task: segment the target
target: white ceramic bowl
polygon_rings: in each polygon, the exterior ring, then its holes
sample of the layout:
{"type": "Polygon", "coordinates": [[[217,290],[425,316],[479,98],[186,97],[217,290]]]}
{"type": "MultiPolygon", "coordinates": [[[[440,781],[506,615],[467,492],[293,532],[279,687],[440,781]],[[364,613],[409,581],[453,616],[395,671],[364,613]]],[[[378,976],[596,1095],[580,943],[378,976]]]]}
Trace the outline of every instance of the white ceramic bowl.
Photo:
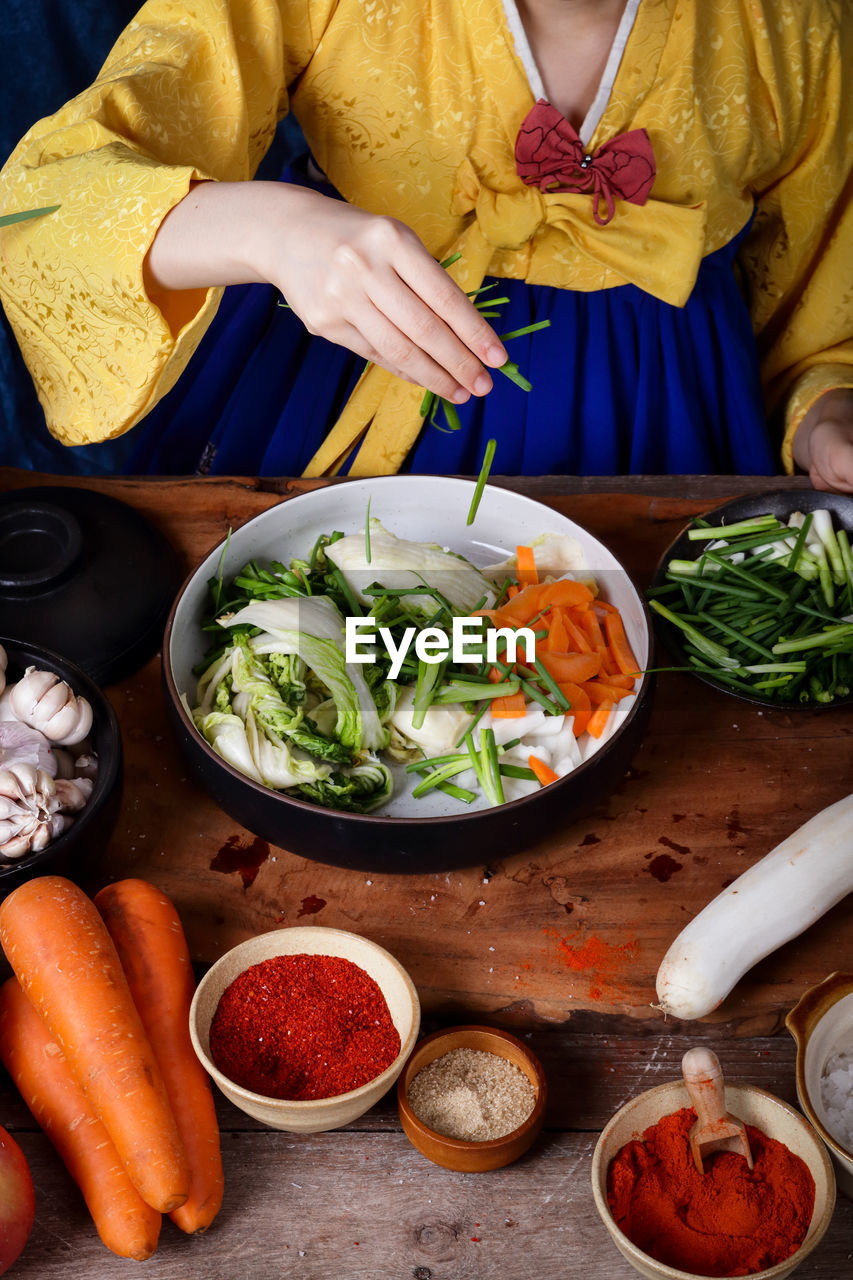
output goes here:
{"type": "Polygon", "coordinates": [[[853,974],[836,972],[804,993],[797,1005],[787,1016],[786,1023],[797,1044],[796,1084],[799,1103],[828,1147],[835,1166],[838,1187],[848,1197],[853,1199],[853,1149],[846,1149],[826,1126],[826,1111],[821,1098],[821,1077],[828,1059],[840,1051],[853,1055],[853,974]]]}
{"type": "MultiPolygon", "coordinates": [[[[772,1267],[752,1273],[749,1280],[785,1280],[816,1246],[829,1226],[835,1203],[835,1181],[832,1166],[820,1138],[810,1124],[792,1108],[776,1097],[756,1087],[726,1084],[727,1108],[735,1115],[782,1143],[805,1161],[815,1181],[815,1202],[811,1224],[803,1244],[788,1258],[772,1267]]],[[[646,1280],[706,1280],[693,1273],[680,1270],[658,1261],[639,1249],[617,1226],[610,1212],[607,1197],[607,1172],[612,1159],[627,1142],[641,1138],[643,1132],[665,1116],[692,1105],[686,1088],[682,1081],[673,1081],[640,1094],[615,1113],[601,1134],[594,1152],[592,1166],[592,1187],[596,1207],[619,1252],[646,1280]]]]}
{"type": "Polygon", "coordinates": [[[294,1132],[314,1133],[339,1128],[365,1113],[394,1085],[416,1041],[420,1024],[420,1006],[417,991],[406,970],[388,951],[365,937],[344,931],[325,927],[295,926],[261,934],[237,945],[216,961],[199,982],[190,1010],[190,1035],[199,1060],[226,1097],[246,1113],[273,1128],[294,1132]],[[219,1070],[210,1056],[209,1029],[222,993],[240,974],[253,965],[280,955],[308,954],[341,957],[361,967],[380,986],[402,1044],[395,1060],[387,1069],[360,1088],[328,1098],[312,1100],[286,1100],[267,1097],[237,1085],[219,1070]]]}
{"type": "Polygon", "coordinates": [[[393,476],[336,483],[284,501],[231,532],[229,540],[214,548],[183,585],[167,625],[163,649],[163,674],[172,726],[193,774],[230,816],[268,842],[316,860],[368,871],[432,872],[481,861],[483,848],[498,848],[502,858],[535,842],[557,823],[579,817],[619,785],[642,738],[650,709],[653,676],[643,675],[635,695],[619,703],[593,753],[561,781],[495,809],[465,806],[436,789],[418,801],[410,796],[412,781],[401,768],[395,778],[395,796],[378,811],[365,815],[327,810],[254,782],[221,759],[197,732],[186,704],[194,705],[196,680],[193,670],[202,659],[209,641],[201,629],[211,579],[232,577],[249,559],[285,561],[307,555],[319,535],[337,530],[352,534],[363,530],[367,508],[395,535],[411,540],[439,543],[482,567],[498,563],[546,531],[576,537],[604,598],[619,608],[640,669],[650,665],[651,631],[646,606],[623,567],[600,541],[558,512],[515,492],[486,485],[473,525],[466,523],[475,484],[464,479],[426,476],[393,476]]]}

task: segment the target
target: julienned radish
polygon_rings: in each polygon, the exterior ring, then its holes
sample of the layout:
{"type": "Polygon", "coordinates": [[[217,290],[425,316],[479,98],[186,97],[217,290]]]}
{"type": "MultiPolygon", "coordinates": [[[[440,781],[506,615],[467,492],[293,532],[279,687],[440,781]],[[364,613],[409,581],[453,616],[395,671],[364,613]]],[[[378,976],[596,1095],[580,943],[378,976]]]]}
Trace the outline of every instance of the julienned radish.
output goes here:
{"type": "Polygon", "coordinates": [[[686,926],[667,951],[658,971],[656,987],[661,1011],[681,1019],[699,1019],[718,1007],[747,970],[790,939],[796,937],[853,890],[853,793],[818,813],[757,862],[712,901],[686,926]]]}
{"type": "Polygon", "coordinates": [[[64,877],[44,876],[19,885],[0,905],[0,943],[26,995],[36,1007],[111,1138],[134,1186],[152,1208],[168,1213],[187,1199],[190,1179],[186,1157],[158,1065],[135,1006],[115,946],[94,904],[81,890],[64,877]]]}

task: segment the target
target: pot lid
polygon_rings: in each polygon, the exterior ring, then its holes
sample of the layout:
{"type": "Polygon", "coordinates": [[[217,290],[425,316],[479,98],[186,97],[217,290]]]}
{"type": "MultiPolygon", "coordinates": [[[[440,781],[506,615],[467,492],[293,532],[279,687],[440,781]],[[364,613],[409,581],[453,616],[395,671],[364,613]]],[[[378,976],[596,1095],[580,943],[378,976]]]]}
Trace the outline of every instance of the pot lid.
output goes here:
{"type": "Polygon", "coordinates": [[[143,665],[159,648],[167,615],[182,576],[176,553],[164,536],[140,513],[122,501],[86,487],[48,486],[11,490],[0,494],[0,631],[18,642],[44,646],[73,661],[99,684],[109,684],[126,677],[143,665]]]}

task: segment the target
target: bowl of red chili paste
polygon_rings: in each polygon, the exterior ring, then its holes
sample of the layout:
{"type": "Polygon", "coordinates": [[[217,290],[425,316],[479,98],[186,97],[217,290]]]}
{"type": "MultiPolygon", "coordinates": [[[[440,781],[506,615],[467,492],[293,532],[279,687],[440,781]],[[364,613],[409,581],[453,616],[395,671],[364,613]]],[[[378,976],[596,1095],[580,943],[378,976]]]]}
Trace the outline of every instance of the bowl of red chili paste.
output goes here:
{"type": "Polygon", "coordinates": [[[406,970],[387,950],[361,935],[324,927],[289,927],[256,936],[231,949],[212,966],[200,981],[190,1011],[190,1033],[198,1058],[220,1089],[237,1107],[271,1127],[294,1132],[319,1132],[340,1127],[364,1114],[394,1085],[415,1043],[421,1023],[418,994],[406,970]]]}
{"type": "Polygon", "coordinates": [[[727,1109],[745,1121],[755,1165],[750,1171],[743,1155],[720,1151],[705,1161],[705,1174],[698,1174],[690,1154],[688,1134],[695,1117],[685,1085],[674,1081],[643,1093],[616,1112],[601,1134],[593,1156],[592,1181],[595,1204],[618,1250],[640,1274],[652,1280],[695,1280],[708,1277],[752,1276],[755,1280],[779,1280],[790,1275],[817,1245],[831,1221],[835,1200],[835,1178],[827,1153],[814,1129],[799,1113],[776,1097],[756,1087],[726,1084],[727,1109]]]}

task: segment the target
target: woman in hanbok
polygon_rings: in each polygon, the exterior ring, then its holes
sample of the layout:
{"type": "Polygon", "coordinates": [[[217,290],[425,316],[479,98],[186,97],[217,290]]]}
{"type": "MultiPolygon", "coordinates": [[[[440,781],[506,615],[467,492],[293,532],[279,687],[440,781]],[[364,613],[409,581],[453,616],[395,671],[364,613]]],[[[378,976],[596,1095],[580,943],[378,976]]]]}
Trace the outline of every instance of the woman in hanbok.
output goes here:
{"type": "Polygon", "coordinates": [[[95,84],[24,137],[0,177],[0,211],[48,206],[53,211],[2,232],[0,292],[55,438],[72,447],[115,439],[116,468],[133,473],[303,474],[474,473],[490,438],[498,442],[492,470],[502,474],[769,473],[800,466],[818,487],[853,489],[853,97],[843,84],[852,71],[853,22],[836,0],[194,0],[149,0],[117,42],[95,84]],[[309,150],[276,182],[250,181],[285,112],[297,118],[309,150]],[[531,386],[527,391],[498,370],[509,358],[531,386]]]}

